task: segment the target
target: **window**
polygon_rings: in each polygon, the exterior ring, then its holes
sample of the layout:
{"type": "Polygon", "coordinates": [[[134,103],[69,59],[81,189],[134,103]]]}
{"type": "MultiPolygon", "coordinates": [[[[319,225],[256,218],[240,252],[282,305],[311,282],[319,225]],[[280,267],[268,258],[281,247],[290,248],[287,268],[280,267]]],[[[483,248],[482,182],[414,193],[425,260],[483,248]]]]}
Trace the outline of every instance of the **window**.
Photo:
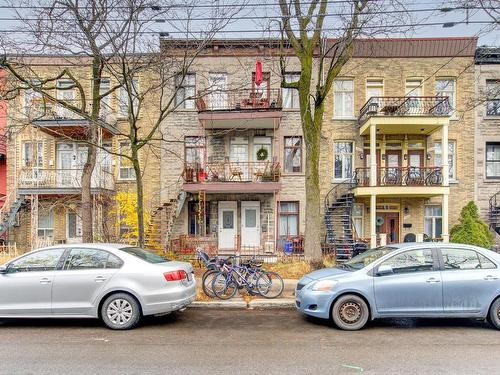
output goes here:
{"type": "MultiPolygon", "coordinates": [[[[38,117],[44,114],[43,107],[44,103],[43,102],[43,98],[42,94],[32,89],[28,89],[24,91],[24,112],[27,117],[34,118],[38,117]]],[[[37,79],[32,79],[30,82],[32,86],[39,86],[41,82],[37,79]]]]}
{"type": "Polygon", "coordinates": [[[53,210],[46,210],[44,211],[39,211],[38,216],[38,228],[37,232],[39,237],[46,238],[48,237],[52,239],[54,230],[54,215],[53,210]]]}
{"type": "Polygon", "coordinates": [[[392,267],[394,274],[421,272],[431,271],[435,270],[433,257],[431,249],[415,249],[417,250],[412,250],[401,253],[394,256],[381,263],[379,267],[383,265],[388,265],[392,267]]]}
{"type": "MultiPolygon", "coordinates": [[[[455,180],[457,178],[456,173],[456,142],[451,140],[450,142],[449,140],[448,155],[449,177],[451,180],[455,180]]],[[[441,142],[435,142],[435,158],[434,162],[435,166],[440,167],[442,166],[442,160],[441,156],[442,152],[441,146],[441,142]]]]}
{"type": "MultiPolygon", "coordinates": [[[[100,118],[104,118],[112,112],[111,103],[111,94],[109,93],[101,99],[100,114],[100,118]]],[[[99,94],[102,95],[108,93],[111,87],[111,83],[110,78],[101,78],[100,89],[99,94]]]]}
{"type": "Polygon", "coordinates": [[[123,118],[128,118],[129,114],[130,102],[133,102],[133,113],[137,116],[139,101],[138,97],[139,93],[138,88],[138,79],[132,79],[132,83],[129,87],[131,92],[129,93],[125,84],[120,88],[119,93],[119,116],[123,118]]]}
{"type": "Polygon", "coordinates": [[[442,232],[442,207],[439,205],[429,205],[425,206],[424,217],[424,232],[428,237],[433,239],[437,238],[441,238],[442,232]]]}
{"type": "Polygon", "coordinates": [[[156,254],[152,252],[144,250],[144,249],[136,247],[124,247],[119,250],[123,251],[128,254],[132,255],[145,261],[149,263],[160,263],[169,262],[170,260],[162,256],[156,254]]]}
{"type": "Polygon", "coordinates": [[[64,269],[69,270],[97,269],[112,268],[118,268],[121,263],[120,259],[106,251],[94,249],[89,249],[81,248],[83,249],[73,248],[70,252],[65,262],[64,269]]]}
{"type": "Polygon", "coordinates": [[[254,152],[253,154],[254,160],[261,162],[267,161],[272,159],[272,139],[271,137],[263,136],[255,136],[253,139],[253,148],[254,152]],[[259,160],[257,154],[258,156],[259,151],[263,149],[267,151],[267,157],[259,160]]]}
{"type": "Polygon", "coordinates": [[[279,236],[282,237],[294,236],[298,235],[299,231],[299,202],[279,202],[279,236]]]}
{"type": "Polygon", "coordinates": [[[195,74],[189,74],[177,74],[175,79],[176,83],[176,107],[183,109],[195,109],[195,99],[194,99],[196,92],[196,78],[195,74]]]}
{"type": "Polygon", "coordinates": [[[486,143],[486,178],[500,178],[500,143],[486,143]]]}
{"type": "Polygon", "coordinates": [[[204,221],[200,212],[199,207],[198,201],[188,201],[188,234],[193,235],[204,235],[203,230],[203,221],[205,225],[205,234],[210,234],[210,202],[205,202],[206,207],[204,211],[205,213],[205,217],[204,221]]]}
{"type": "Polygon", "coordinates": [[[363,238],[364,236],[364,205],[359,203],[355,203],[353,206],[352,213],[352,217],[353,227],[354,227],[357,238],[363,238]]]}
{"type": "Polygon", "coordinates": [[[405,96],[422,96],[423,92],[422,83],[422,79],[408,79],[406,80],[405,89],[405,96]]]}
{"type": "Polygon", "coordinates": [[[352,177],[354,158],[354,142],[334,142],[334,179],[341,180],[347,179],[352,177]]]}
{"type": "Polygon", "coordinates": [[[209,73],[209,89],[210,93],[209,102],[209,109],[224,109],[227,107],[228,95],[227,87],[228,79],[227,74],[223,73],[209,73]]]}
{"type": "MultiPolygon", "coordinates": [[[[57,99],[61,101],[70,105],[74,105],[75,97],[75,93],[74,89],[75,85],[72,80],[58,80],[56,87],[56,95],[57,99]]],[[[75,116],[72,111],[68,109],[61,105],[57,105],[57,116],[60,118],[71,118],[75,116]]]]}
{"type": "Polygon", "coordinates": [[[334,81],[334,118],[350,118],[354,117],[354,96],[353,79],[340,79],[334,81]]]}
{"type": "MultiPolygon", "coordinates": [[[[283,107],[287,109],[300,109],[299,100],[299,93],[297,89],[289,88],[282,88],[283,107]]],[[[297,82],[300,78],[300,73],[286,73],[284,79],[285,77],[285,82],[297,82]]]]}
{"type": "Polygon", "coordinates": [[[12,262],[8,265],[8,272],[31,272],[50,271],[54,270],[57,266],[59,260],[65,249],[52,249],[48,250],[39,251],[29,254],[19,259],[12,262]]]}
{"type": "Polygon", "coordinates": [[[43,165],[43,142],[23,142],[23,158],[22,163],[24,167],[36,167],[41,168],[43,165]]]}
{"type": "Polygon", "coordinates": [[[284,159],[285,163],[284,168],[285,173],[297,173],[302,172],[302,137],[298,136],[293,137],[285,137],[284,151],[284,159]]]}
{"type": "Polygon", "coordinates": [[[490,269],[496,268],[494,263],[484,256],[473,250],[465,249],[441,249],[441,252],[444,264],[444,268],[448,270],[490,269]]]}
{"type": "Polygon", "coordinates": [[[383,96],[383,79],[368,79],[366,83],[366,101],[370,100],[370,98],[380,97],[383,96]]]}
{"type": "Polygon", "coordinates": [[[500,80],[486,80],[486,95],[487,99],[486,108],[486,116],[500,116],[500,80]]]}
{"type": "Polygon", "coordinates": [[[448,97],[448,102],[451,108],[454,109],[456,105],[455,100],[455,95],[456,97],[455,90],[455,80],[451,79],[437,79],[436,82],[436,96],[448,97]]]}
{"type": "MultiPolygon", "coordinates": [[[[119,179],[126,180],[130,180],[135,178],[135,172],[133,168],[132,161],[127,158],[123,156],[119,158],[119,179]]],[[[130,154],[130,141],[123,141],[119,143],[119,145],[121,154],[130,154]]]]}
{"type": "Polygon", "coordinates": [[[201,166],[204,164],[205,156],[205,138],[203,137],[187,136],[189,137],[185,137],[185,161],[186,165],[195,166],[201,166]]]}

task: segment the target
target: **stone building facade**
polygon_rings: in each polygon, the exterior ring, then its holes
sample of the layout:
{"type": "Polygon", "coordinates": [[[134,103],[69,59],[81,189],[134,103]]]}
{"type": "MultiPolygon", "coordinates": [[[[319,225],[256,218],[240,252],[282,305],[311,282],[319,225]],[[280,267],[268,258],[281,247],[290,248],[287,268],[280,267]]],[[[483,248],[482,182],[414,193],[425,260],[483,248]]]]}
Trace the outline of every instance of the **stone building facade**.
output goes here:
{"type": "Polygon", "coordinates": [[[500,190],[500,73],[500,48],[483,48],[479,47],[476,52],[475,63],[475,94],[470,104],[475,113],[476,128],[475,141],[475,172],[476,200],[482,218],[489,223],[491,228],[495,230],[497,242],[499,242],[500,222],[500,198],[499,194],[500,190]]]}

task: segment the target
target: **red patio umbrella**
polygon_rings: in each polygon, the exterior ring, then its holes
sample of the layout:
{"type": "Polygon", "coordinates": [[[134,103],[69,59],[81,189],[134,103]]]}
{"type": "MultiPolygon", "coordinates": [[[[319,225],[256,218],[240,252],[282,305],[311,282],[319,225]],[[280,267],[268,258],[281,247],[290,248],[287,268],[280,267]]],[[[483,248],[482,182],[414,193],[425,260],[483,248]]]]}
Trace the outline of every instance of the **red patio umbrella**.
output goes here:
{"type": "Polygon", "coordinates": [[[263,76],[262,66],[262,63],[258,60],[257,59],[255,70],[255,83],[258,87],[262,82],[263,76]]]}

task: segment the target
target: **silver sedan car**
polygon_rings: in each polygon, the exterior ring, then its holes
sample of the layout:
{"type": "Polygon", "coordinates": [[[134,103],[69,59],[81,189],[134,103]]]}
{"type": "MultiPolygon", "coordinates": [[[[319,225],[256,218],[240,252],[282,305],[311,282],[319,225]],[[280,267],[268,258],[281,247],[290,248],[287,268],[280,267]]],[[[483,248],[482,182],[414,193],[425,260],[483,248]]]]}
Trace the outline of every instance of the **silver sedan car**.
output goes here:
{"type": "Polygon", "coordinates": [[[296,306],[302,313],[320,318],[331,319],[340,329],[351,330],[361,329],[370,319],[396,317],[432,317],[451,318],[455,317],[487,319],[495,328],[500,329],[500,255],[490,250],[473,246],[450,243],[407,243],[386,246],[370,250],[334,268],[319,270],[306,275],[299,281],[296,290],[296,306]]]}
{"type": "Polygon", "coordinates": [[[100,318],[110,329],[129,329],[135,326],[142,316],[163,314],[182,309],[194,301],[196,290],[193,268],[190,263],[172,261],[143,249],[120,244],[77,244],[53,246],[29,252],[8,262],[0,268],[0,318],[60,318],[67,317],[90,318],[100,318]]]}

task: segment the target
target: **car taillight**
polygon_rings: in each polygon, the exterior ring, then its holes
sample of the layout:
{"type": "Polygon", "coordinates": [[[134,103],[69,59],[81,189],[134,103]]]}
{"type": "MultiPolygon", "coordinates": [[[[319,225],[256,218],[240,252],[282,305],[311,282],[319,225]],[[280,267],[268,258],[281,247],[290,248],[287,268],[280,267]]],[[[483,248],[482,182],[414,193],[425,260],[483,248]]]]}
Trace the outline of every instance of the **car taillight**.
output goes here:
{"type": "Polygon", "coordinates": [[[166,281],[180,281],[186,279],[187,279],[188,275],[187,274],[184,270],[175,270],[177,271],[172,271],[166,272],[163,274],[166,281]]]}

